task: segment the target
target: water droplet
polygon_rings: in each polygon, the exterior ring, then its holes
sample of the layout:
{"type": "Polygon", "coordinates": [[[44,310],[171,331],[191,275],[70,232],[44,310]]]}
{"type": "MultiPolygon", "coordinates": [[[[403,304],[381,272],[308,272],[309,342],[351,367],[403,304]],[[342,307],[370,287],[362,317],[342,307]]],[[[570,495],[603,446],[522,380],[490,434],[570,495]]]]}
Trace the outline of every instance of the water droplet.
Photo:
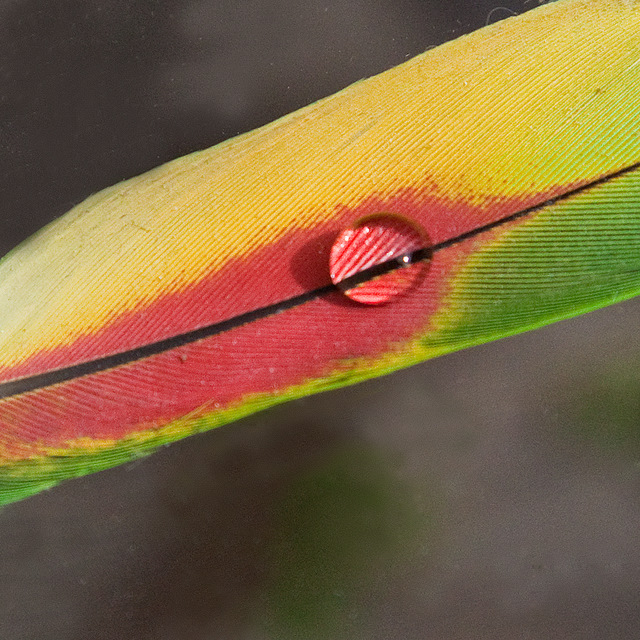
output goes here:
{"type": "Polygon", "coordinates": [[[387,302],[414,287],[422,278],[428,269],[430,254],[416,262],[412,255],[416,250],[428,248],[431,244],[426,234],[412,223],[394,214],[381,213],[364,218],[340,233],[333,245],[330,256],[330,275],[333,282],[350,298],[361,303],[374,305],[387,302]],[[362,281],[358,280],[361,273],[362,281]]]}

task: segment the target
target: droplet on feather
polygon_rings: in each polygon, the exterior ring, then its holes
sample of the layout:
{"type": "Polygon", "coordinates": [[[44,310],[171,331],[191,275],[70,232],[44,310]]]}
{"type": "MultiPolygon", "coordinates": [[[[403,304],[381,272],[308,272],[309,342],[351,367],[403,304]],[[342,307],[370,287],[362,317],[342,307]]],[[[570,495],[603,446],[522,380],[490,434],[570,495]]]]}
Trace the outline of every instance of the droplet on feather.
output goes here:
{"type": "Polygon", "coordinates": [[[333,282],[352,300],[370,305],[383,304],[408,291],[418,284],[428,269],[430,255],[415,262],[413,252],[430,247],[430,242],[427,235],[415,225],[401,217],[390,213],[380,213],[362,219],[340,233],[333,245],[330,255],[330,275],[333,282]],[[358,283],[358,274],[362,274],[363,281],[358,283]],[[376,273],[375,267],[380,265],[380,273],[376,273]]]}

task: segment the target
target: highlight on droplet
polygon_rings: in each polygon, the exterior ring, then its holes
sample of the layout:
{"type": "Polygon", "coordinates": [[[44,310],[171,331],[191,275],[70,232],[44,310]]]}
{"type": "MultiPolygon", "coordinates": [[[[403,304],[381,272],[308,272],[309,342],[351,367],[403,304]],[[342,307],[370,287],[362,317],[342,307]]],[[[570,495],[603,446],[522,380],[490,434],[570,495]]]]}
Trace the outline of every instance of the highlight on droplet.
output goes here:
{"type": "Polygon", "coordinates": [[[400,216],[390,213],[379,213],[365,217],[340,233],[334,243],[330,253],[330,276],[334,284],[352,300],[365,304],[376,305],[388,302],[416,286],[422,279],[429,267],[430,255],[415,262],[413,252],[432,246],[427,234],[411,222],[400,216]],[[395,263],[391,269],[376,276],[373,268],[393,260],[395,263]],[[361,282],[357,282],[357,274],[370,270],[371,277],[361,282]]]}

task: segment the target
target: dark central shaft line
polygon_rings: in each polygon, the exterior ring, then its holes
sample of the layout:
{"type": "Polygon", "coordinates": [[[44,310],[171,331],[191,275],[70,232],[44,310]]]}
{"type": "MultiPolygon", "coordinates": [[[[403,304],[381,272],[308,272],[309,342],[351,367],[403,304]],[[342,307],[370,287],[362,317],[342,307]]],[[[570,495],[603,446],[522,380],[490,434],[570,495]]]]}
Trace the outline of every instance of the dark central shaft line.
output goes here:
{"type": "Polygon", "coordinates": [[[244,325],[288,310],[328,294],[357,286],[375,278],[423,260],[429,259],[436,253],[560,202],[640,168],[640,162],[557,196],[429,247],[418,249],[410,254],[383,262],[361,271],[341,281],[340,286],[329,284],[273,304],[262,307],[207,326],[118,353],[43,373],[0,383],[0,399],[18,395],[134,362],[154,355],[235,329],[244,325]]]}

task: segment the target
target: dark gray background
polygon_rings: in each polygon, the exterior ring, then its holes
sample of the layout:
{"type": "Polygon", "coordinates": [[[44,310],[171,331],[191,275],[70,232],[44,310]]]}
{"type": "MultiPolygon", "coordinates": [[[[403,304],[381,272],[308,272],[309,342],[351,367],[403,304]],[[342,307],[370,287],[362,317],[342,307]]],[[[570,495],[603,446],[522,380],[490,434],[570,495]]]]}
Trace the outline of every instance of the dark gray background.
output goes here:
{"type": "MultiPolygon", "coordinates": [[[[0,636],[3,640],[228,639],[299,638],[460,639],[627,638],[640,636],[640,503],[637,302],[630,302],[542,330],[442,358],[386,378],[286,405],[165,449],[149,459],[75,481],[0,511],[0,636]]],[[[522,1],[414,0],[243,1],[239,0],[1,0],[0,5],[0,254],[93,192],[190,151],[203,148],[264,123],[451,38],[538,3],[522,1]]]]}

